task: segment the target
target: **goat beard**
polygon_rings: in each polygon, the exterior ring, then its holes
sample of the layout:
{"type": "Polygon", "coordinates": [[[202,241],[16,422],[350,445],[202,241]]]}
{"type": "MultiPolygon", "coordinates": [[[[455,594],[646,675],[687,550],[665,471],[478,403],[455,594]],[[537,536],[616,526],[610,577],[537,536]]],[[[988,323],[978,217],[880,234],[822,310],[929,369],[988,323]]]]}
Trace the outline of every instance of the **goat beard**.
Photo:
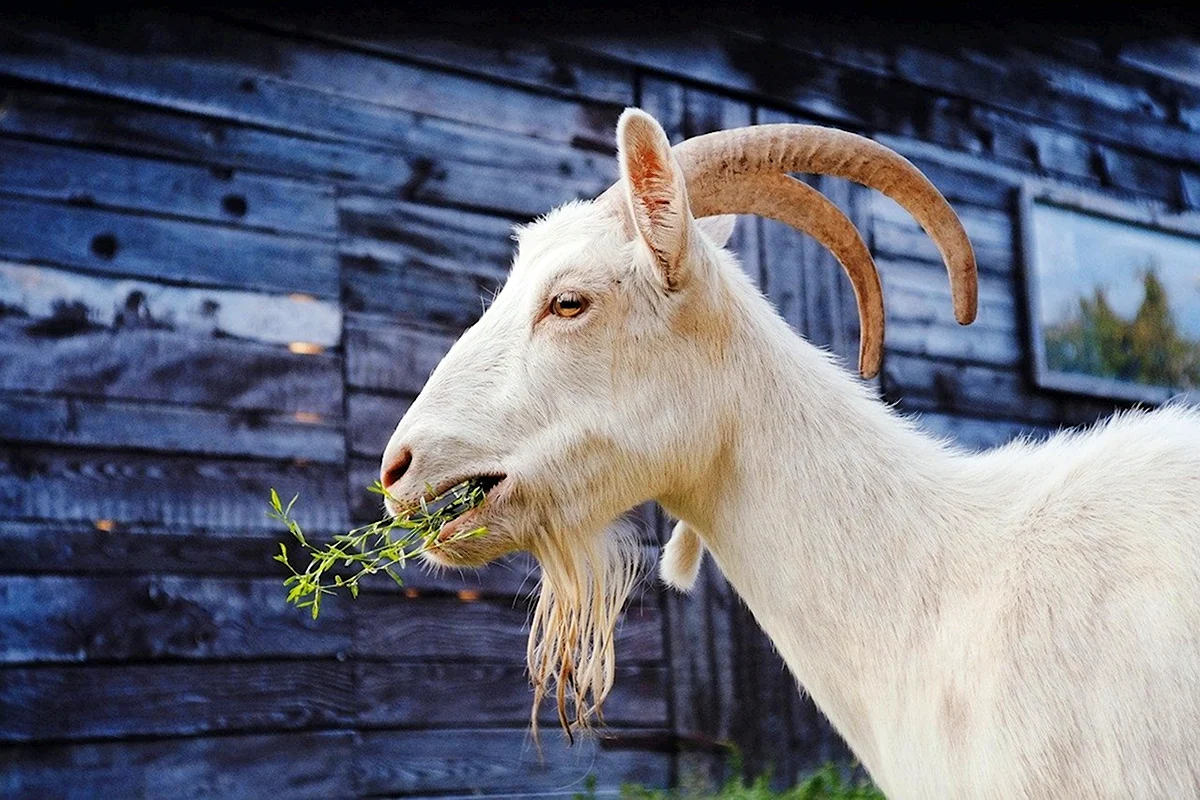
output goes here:
{"type": "Polygon", "coordinates": [[[615,680],[615,632],[620,613],[636,582],[641,561],[634,531],[625,525],[616,525],[591,537],[574,532],[568,535],[542,536],[534,553],[542,568],[540,593],[532,618],[527,649],[527,663],[534,694],[531,722],[533,737],[538,740],[538,713],[546,697],[555,698],[559,722],[570,744],[574,742],[575,731],[588,731],[596,723],[603,724],[602,706],[615,680]]]}

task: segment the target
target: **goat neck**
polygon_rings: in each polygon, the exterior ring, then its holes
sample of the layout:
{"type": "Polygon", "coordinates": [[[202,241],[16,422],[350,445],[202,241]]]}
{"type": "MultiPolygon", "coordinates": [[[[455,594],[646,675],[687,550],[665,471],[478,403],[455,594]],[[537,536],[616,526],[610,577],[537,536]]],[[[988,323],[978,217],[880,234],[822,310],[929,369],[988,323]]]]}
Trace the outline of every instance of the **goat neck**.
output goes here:
{"type": "Polygon", "coordinates": [[[695,473],[691,484],[659,501],[698,531],[723,572],[776,645],[787,664],[869,768],[882,730],[892,727],[889,712],[899,707],[906,654],[920,652],[936,625],[944,596],[969,578],[985,555],[969,536],[981,495],[973,487],[973,459],[925,436],[890,411],[826,355],[797,337],[762,299],[742,289],[726,373],[709,385],[727,387],[721,437],[726,444],[714,462],[695,473]]]}

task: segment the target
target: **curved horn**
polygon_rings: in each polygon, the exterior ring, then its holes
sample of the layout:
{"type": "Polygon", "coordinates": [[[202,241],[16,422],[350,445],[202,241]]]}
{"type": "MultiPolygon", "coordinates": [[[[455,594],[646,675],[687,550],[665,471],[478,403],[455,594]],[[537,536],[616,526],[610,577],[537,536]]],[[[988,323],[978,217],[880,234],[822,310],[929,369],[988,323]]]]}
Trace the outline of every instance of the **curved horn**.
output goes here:
{"type": "Polygon", "coordinates": [[[873,378],[878,372],[881,364],[884,333],[884,307],[879,275],[869,250],[853,224],[838,207],[811,186],[785,174],[765,174],[750,178],[744,176],[723,182],[707,182],[703,172],[692,172],[684,165],[692,214],[698,218],[720,214],[751,214],[777,220],[807,233],[828,248],[842,265],[851,281],[857,300],[861,327],[859,362],[859,372],[865,378],[873,378]],[[693,181],[704,183],[701,191],[692,191],[693,181]]]}
{"type": "Polygon", "coordinates": [[[719,193],[722,185],[752,174],[799,172],[834,175],[874,188],[898,202],[915,218],[938,247],[949,274],[956,318],[962,325],[974,321],[977,311],[977,279],[974,252],[959,219],[937,188],[905,157],[872,140],[852,133],[819,126],[783,123],[747,127],[701,135],[672,148],[688,178],[689,196],[694,199],[719,193]]]}

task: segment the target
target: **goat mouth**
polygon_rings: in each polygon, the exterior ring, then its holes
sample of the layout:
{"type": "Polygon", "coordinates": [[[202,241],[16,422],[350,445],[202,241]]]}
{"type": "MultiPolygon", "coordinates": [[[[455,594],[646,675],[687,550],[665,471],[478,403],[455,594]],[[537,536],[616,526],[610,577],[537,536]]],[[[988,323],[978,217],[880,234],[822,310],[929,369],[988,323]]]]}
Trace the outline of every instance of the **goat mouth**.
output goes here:
{"type": "Polygon", "coordinates": [[[479,516],[495,499],[498,487],[505,482],[507,476],[503,474],[481,474],[451,482],[448,487],[433,493],[436,499],[426,504],[430,513],[453,514],[452,518],[443,524],[436,535],[436,542],[440,543],[448,541],[458,534],[471,530],[471,521],[479,516]],[[473,502],[469,499],[475,491],[483,491],[483,501],[473,502]]]}

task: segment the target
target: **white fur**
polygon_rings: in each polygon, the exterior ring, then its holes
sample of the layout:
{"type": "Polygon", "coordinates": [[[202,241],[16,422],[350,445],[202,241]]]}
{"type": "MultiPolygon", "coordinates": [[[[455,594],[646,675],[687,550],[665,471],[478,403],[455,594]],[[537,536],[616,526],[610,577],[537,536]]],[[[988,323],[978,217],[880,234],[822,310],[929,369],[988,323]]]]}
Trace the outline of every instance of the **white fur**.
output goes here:
{"type": "Polygon", "coordinates": [[[689,591],[694,587],[702,564],[703,552],[703,544],[697,532],[688,526],[686,522],[678,521],[674,527],[670,538],[663,550],[660,567],[660,574],[664,582],[673,588],[683,592],[689,591]]]}
{"type": "Polygon", "coordinates": [[[572,203],[524,230],[510,279],[486,314],[451,350],[393,435],[385,466],[406,446],[415,454],[399,491],[458,475],[502,469],[519,490],[517,500],[496,506],[488,523],[512,547],[538,548],[547,531],[595,531],[640,502],[654,498],[681,521],[664,555],[664,578],[678,586],[690,583],[705,547],[746,602],[793,672],[890,798],[1179,798],[1200,796],[1200,416],[1185,407],[1124,414],[1089,431],[972,454],[929,436],[885,406],[831,357],[794,334],[727,253],[684,218],[686,230],[648,241],[604,204],[572,203]],[[550,297],[566,288],[591,298],[589,310],[573,320],[543,315],[550,297]]]}

